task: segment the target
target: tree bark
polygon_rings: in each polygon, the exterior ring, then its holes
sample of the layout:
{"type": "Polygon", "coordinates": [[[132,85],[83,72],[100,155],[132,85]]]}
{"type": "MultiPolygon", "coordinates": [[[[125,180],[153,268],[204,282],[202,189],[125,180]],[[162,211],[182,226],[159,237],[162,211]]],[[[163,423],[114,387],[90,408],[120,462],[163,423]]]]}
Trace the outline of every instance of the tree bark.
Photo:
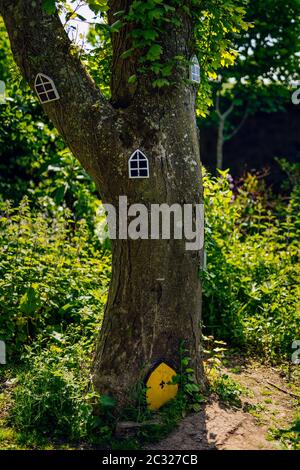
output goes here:
{"type": "Polygon", "coordinates": [[[224,134],[225,120],[221,117],[219,117],[218,129],[217,142],[217,151],[216,149],[217,155],[217,167],[215,168],[222,170],[223,168],[223,156],[224,138],[224,134]]]}
{"type": "MultiPolygon", "coordinates": [[[[195,114],[196,89],[194,85],[185,83],[179,71],[174,72],[175,85],[163,91],[153,89],[150,76],[141,78],[135,87],[128,86],[128,77],[137,66],[134,56],[127,64],[120,56],[128,47],[127,39],[122,42],[119,37],[113,36],[114,54],[112,76],[112,103],[103,98],[81,63],[56,14],[48,15],[41,9],[41,0],[0,0],[0,10],[8,31],[15,59],[26,79],[33,89],[36,74],[42,72],[53,78],[61,99],[42,106],[74,154],[94,179],[105,203],[118,207],[119,196],[127,196],[129,205],[136,203],[143,204],[150,208],[150,204],[202,204],[201,168],[195,114]],[[128,158],[137,149],[142,150],[150,160],[150,178],[138,180],[128,178],[128,158]]],[[[141,380],[156,361],[164,360],[173,364],[179,372],[179,346],[181,341],[185,342],[198,383],[205,385],[200,353],[201,317],[201,286],[199,278],[201,255],[200,251],[186,251],[185,240],[113,240],[113,266],[111,286],[102,329],[96,350],[93,371],[93,379],[96,389],[102,393],[114,395],[122,406],[128,399],[128,391],[141,380]]],[[[181,28],[171,29],[162,37],[165,58],[183,54],[188,60],[192,54],[192,26],[189,19],[183,15],[181,28]]],[[[129,1],[110,1],[110,18],[117,11],[128,7],[129,1]]]]}
{"type": "Polygon", "coordinates": [[[225,136],[225,126],[226,120],[232,112],[234,108],[233,102],[228,109],[223,113],[221,112],[220,105],[220,92],[217,92],[216,99],[216,112],[219,119],[218,126],[217,142],[216,149],[216,168],[222,171],[223,167],[224,154],[223,156],[225,136]]]}
{"type": "MultiPolygon", "coordinates": [[[[201,288],[199,278],[200,252],[186,251],[185,240],[148,240],[128,241],[116,240],[113,245],[113,276],[101,334],[99,340],[94,368],[94,381],[97,389],[113,394],[122,402],[124,398],[124,392],[143,378],[153,363],[160,360],[164,360],[173,364],[179,370],[179,342],[184,341],[192,359],[191,364],[195,371],[198,382],[203,385],[203,377],[200,354],[201,288]]],[[[150,180],[128,180],[127,175],[122,182],[123,187],[118,189],[115,198],[122,194],[128,196],[128,204],[143,203],[148,207],[152,204],[193,204],[202,202],[202,195],[198,140],[194,112],[194,94],[187,90],[169,94],[166,104],[162,96],[156,105],[138,101],[137,106],[127,111],[132,125],[138,119],[133,133],[136,142],[127,148],[123,158],[126,165],[132,148],[141,148],[150,159],[150,180]]]]}

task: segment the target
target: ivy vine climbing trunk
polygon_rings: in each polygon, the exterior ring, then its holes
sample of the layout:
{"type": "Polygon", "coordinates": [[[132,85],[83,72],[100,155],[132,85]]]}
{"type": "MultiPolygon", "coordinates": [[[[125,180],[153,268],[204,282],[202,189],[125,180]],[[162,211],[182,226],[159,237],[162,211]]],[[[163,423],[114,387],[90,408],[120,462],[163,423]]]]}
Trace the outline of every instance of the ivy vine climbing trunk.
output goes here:
{"type": "MultiPolygon", "coordinates": [[[[201,171],[195,112],[196,86],[188,82],[188,66],[175,69],[170,87],[159,89],[152,86],[153,77],[150,72],[138,75],[139,52],[124,60],[121,55],[131,46],[126,29],[113,35],[112,97],[109,102],[103,97],[83,67],[76,50],[70,42],[56,13],[49,15],[42,10],[42,0],[0,0],[0,12],[4,18],[15,59],[23,75],[33,89],[36,73],[44,73],[52,78],[61,99],[42,106],[74,154],[94,179],[105,203],[118,207],[120,195],[128,197],[128,206],[138,203],[149,207],[153,204],[200,204],[202,200],[201,171]],[[128,179],[128,159],[136,149],[140,149],[149,157],[150,179],[128,179]],[[137,73],[137,81],[130,84],[127,79],[137,73]]],[[[201,250],[186,250],[186,240],[178,240],[173,237],[169,240],[114,240],[112,280],[102,328],[96,349],[93,370],[93,378],[97,391],[115,396],[121,405],[127,401],[129,390],[142,379],[154,363],[161,360],[169,362],[179,371],[179,345],[183,340],[189,352],[196,379],[200,385],[204,384],[200,350],[201,298],[201,286],[199,278],[201,250]]],[[[182,12],[180,26],[169,26],[160,39],[164,59],[182,56],[188,60],[193,54],[192,20],[182,12]]],[[[115,21],[114,13],[129,7],[131,1],[111,0],[108,18],[110,22],[115,21]]]]}

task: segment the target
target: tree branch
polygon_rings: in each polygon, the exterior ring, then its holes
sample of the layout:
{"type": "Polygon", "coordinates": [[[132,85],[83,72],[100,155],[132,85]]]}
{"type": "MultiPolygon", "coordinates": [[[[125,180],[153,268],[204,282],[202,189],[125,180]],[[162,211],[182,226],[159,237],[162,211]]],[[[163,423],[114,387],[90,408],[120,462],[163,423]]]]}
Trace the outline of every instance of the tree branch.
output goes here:
{"type": "Polygon", "coordinates": [[[226,140],[229,140],[237,134],[243,126],[245,122],[248,117],[248,107],[247,107],[241,120],[239,124],[233,131],[230,135],[226,137],[226,140]]]}
{"type": "Polygon", "coordinates": [[[233,112],[234,107],[234,103],[232,102],[229,108],[223,113],[221,112],[220,105],[220,95],[221,94],[217,93],[216,98],[216,109],[215,109],[219,119],[225,121],[229,115],[233,112]]]}
{"type": "Polygon", "coordinates": [[[3,17],[9,36],[14,57],[21,70],[22,74],[33,90],[35,78],[38,73],[44,73],[53,79],[60,96],[59,100],[43,104],[44,109],[74,154],[93,177],[96,173],[99,181],[100,167],[104,165],[107,156],[103,148],[101,154],[95,153],[95,149],[103,147],[103,143],[109,138],[107,134],[112,135],[114,126],[115,110],[103,96],[87,73],[78,56],[78,52],[69,39],[62,25],[57,13],[50,15],[45,12],[42,7],[42,0],[0,0],[0,13],[3,17]]]}

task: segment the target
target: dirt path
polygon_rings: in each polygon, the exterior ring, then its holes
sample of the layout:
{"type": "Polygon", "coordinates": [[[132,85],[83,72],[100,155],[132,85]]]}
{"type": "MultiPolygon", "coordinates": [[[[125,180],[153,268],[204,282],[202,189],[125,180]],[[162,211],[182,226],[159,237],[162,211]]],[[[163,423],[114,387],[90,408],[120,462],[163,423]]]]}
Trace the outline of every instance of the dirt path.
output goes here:
{"type": "Polygon", "coordinates": [[[242,400],[242,408],[233,408],[220,403],[215,396],[204,406],[202,411],[184,419],[177,429],[172,432],[169,436],[158,444],[149,446],[150,449],[159,450],[201,450],[208,449],[231,450],[257,450],[280,449],[279,442],[268,440],[268,429],[273,428],[288,428],[294,418],[296,401],[292,395],[296,393],[290,389],[288,384],[277,370],[252,362],[252,363],[232,368],[225,369],[227,373],[248,390],[242,400]],[[280,387],[281,391],[274,386],[280,387]]]}

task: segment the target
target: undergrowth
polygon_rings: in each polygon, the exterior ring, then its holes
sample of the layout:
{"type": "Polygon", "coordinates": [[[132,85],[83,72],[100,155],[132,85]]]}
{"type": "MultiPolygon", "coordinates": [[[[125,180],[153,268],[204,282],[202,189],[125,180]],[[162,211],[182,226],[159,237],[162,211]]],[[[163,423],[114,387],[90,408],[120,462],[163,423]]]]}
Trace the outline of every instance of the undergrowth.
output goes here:
{"type": "Polygon", "coordinates": [[[290,450],[300,450],[300,403],[299,405],[299,409],[295,418],[295,420],[292,425],[288,428],[284,429],[271,429],[269,432],[271,438],[277,440],[281,445],[283,449],[290,450]]]}
{"type": "Polygon", "coordinates": [[[300,337],[300,312],[299,308],[300,290],[300,270],[299,251],[300,221],[298,208],[300,200],[299,182],[294,185],[290,198],[287,202],[268,194],[263,182],[255,176],[250,175],[237,187],[226,171],[217,178],[212,178],[207,173],[204,177],[206,214],[206,240],[207,266],[202,273],[203,283],[203,309],[205,332],[225,341],[231,345],[261,356],[270,361],[276,362],[291,358],[293,341],[300,337]]]}

